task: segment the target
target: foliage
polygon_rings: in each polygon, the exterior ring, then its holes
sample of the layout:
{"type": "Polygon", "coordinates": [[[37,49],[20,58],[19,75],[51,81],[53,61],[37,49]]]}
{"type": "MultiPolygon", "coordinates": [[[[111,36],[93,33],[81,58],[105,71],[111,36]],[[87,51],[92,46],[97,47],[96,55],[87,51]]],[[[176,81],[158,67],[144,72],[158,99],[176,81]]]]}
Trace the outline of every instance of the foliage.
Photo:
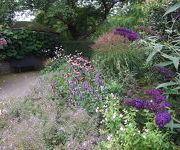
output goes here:
{"type": "Polygon", "coordinates": [[[99,37],[103,34],[109,32],[118,27],[125,27],[130,29],[134,29],[138,26],[142,26],[146,24],[146,20],[148,13],[146,9],[144,9],[144,5],[143,4],[135,3],[136,4],[125,5],[125,8],[123,9],[119,8],[117,9],[117,13],[111,16],[109,16],[105,22],[97,28],[96,32],[92,34],[90,38],[94,40],[95,39],[99,37]]]}
{"type": "MultiPolygon", "coordinates": [[[[106,1],[102,0],[67,0],[61,1],[55,0],[51,1],[47,0],[45,4],[44,1],[40,0],[35,1],[21,0],[20,3],[22,8],[24,9],[28,9],[28,8],[36,12],[37,16],[36,17],[36,21],[40,23],[45,24],[61,32],[67,31],[69,36],[74,39],[79,39],[79,38],[83,39],[87,37],[91,34],[96,31],[96,28],[106,20],[109,15],[114,7],[121,7],[128,2],[132,0],[115,0],[117,1],[111,0],[106,1]]],[[[136,2],[140,2],[137,0],[135,1],[131,1],[133,2],[132,3],[136,2]]]]}
{"type": "Polygon", "coordinates": [[[89,57],[90,58],[93,54],[93,50],[92,52],[91,45],[94,43],[90,41],[81,40],[71,41],[68,40],[60,42],[62,43],[62,46],[64,50],[64,54],[69,55],[73,55],[80,54],[85,57],[89,57]]]}
{"type": "Polygon", "coordinates": [[[5,0],[0,0],[0,7],[1,5],[0,12],[0,25],[6,25],[4,26],[11,24],[14,16],[15,14],[15,10],[16,10],[18,5],[16,1],[14,0],[9,0],[3,1],[5,0]]]}
{"type": "Polygon", "coordinates": [[[143,74],[144,70],[143,65],[145,62],[145,53],[143,49],[141,49],[138,45],[131,43],[133,44],[127,43],[117,43],[115,44],[107,43],[107,47],[106,45],[104,45],[99,48],[95,50],[96,52],[94,56],[95,64],[100,68],[101,68],[105,70],[105,73],[109,74],[111,76],[115,76],[117,77],[123,69],[127,69],[128,70],[134,74],[139,77],[143,74]]]}
{"type": "Polygon", "coordinates": [[[180,8],[180,3],[178,3],[176,4],[167,10],[165,14],[164,15],[164,16],[175,11],[180,8]]]}
{"type": "Polygon", "coordinates": [[[64,64],[66,68],[60,71],[61,76],[57,76],[55,79],[54,84],[53,82],[52,87],[55,93],[56,94],[60,97],[65,100],[66,103],[71,106],[72,105],[78,105],[82,106],[87,109],[88,112],[93,113],[94,113],[95,109],[100,106],[104,99],[105,95],[105,88],[102,77],[100,71],[94,69],[90,61],[87,60],[82,57],[74,56],[69,58],[65,61],[69,63],[64,64]]]}
{"type": "Polygon", "coordinates": [[[8,44],[3,50],[2,49],[0,54],[6,56],[6,59],[14,58],[19,59],[31,54],[39,56],[50,56],[50,57],[54,56],[55,52],[60,45],[59,35],[55,35],[51,33],[39,32],[32,31],[28,30],[1,30],[1,36],[5,38],[8,42],[8,44]]]}
{"type": "MultiPolygon", "coordinates": [[[[164,15],[167,9],[169,9],[169,2],[165,0],[165,1],[161,3],[162,2],[157,1],[150,3],[147,7],[148,10],[149,8],[148,25],[149,27],[156,31],[158,31],[161,36],[161,40],[167,40],[172,38],[173,39],[177,36],[180,29],[180,25],[178,19],[179,10],[176,10],[178,11],[166,15],[166,16],[164,15]]],[[[170,3],[172,5],[176,3],[178,1],[174,0],[170,3]]]]}

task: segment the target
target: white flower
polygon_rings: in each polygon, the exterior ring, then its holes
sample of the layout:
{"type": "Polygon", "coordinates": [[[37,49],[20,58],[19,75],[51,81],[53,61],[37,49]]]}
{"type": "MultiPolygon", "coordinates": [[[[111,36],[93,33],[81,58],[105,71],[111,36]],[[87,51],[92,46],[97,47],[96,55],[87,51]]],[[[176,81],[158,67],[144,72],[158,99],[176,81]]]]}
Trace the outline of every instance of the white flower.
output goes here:
{"type": "Polygon", "coordinates": [[[112,118],[115,119],[116,115],[116,113],[114,113],[112,118]]]}
{"type": "Polygon", "coordinates": [[[112,138],[112,134],[107,136],[107,140],[110,140],[112,138]]]}
{"type": "Polygon", "coordinates": [[[124,127],[120,127],[120,131],[125,131],[125,128],[124,127]]]}
{"type": "Polygon", "coordinates": [[[124,116],[121,114],[118,116],[122,118],[124,116]]]}
{"type": "Polygon", "coordinates": [[[128,122],[129,121],[125,120],[124,123],[127,124],[128,122]]]}
{"type": "Polygon", "coordinates": [[[147,132],[151,131],[148,129],[143,130],[146,132],[147,132]]]}

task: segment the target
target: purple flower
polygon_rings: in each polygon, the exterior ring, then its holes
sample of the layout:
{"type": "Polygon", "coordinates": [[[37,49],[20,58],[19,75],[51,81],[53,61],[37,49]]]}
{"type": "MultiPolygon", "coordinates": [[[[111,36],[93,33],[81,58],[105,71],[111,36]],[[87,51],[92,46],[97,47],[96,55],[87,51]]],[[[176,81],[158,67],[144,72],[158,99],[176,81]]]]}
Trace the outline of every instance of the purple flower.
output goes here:
{"type": "Polygon", "coordinates": [[[164,67],[160,66],[155,66],[155,70],[157,71],[162,75],[168,78],[171,78],[176,76],[176,73],[164,67]]]}
{"type": "Polygon", "coordinates": [[[131,34],[127,34],[127,38],[131,41],[135,41],[135,40],[139,39],[139,35],[136,33],[129,33],[131,34]]]}
{"type": "Polygon", "coordinates": [[[73,85],[74,82],[72,80],[68,80],[67,83],[69,85],[73,85]]]}
{"type": "Polygon", "coordinates": [[[170,105],[166,99],[162,94],[163,94],[163,90],[157,89],[149,91],[146,93],[153,98],[153,101],[149,101],[140,99],[131,99],[125,100],[124,104],[127,106],[134,107],[138,109],[145,109],[156,114],[156,124],[160,127],[164,127],[164,125],[168,123],[171,119],[171,116],[167,110],[167,107],[170,107],[170,105]]]}
{"type": "Polygon", "coordinates": [[[166,124],[170,122],[172,118],[171,117],[170,113],[167,111],[163,111],[165,112],[160,112],[156,113],[156,116],[155,121],[157,125],[161,128],[165,126],[166,124]]]}
{"type": "Polygon", "coordinates": [[[148,95],[152,97],[155,97],[163,94],[163,90],[159,89],[153,89],[155,90],[151,90],[147,92],[147,96],[148,95]]]}
{"type": "Polygon", "coordinates": [[[140,38],[139,34],[128,29],[123,27],[119,27],[115,29],[115,34],[118,34],[123,36],[127,38],[129,39],[127,40],[133,41],[138,40],[140,38]]]}
{"type": "Polygon", "coordinates": [[[91,90],[91,86],[90,86],[89,82],[85,81],[82,83],[82,87],[88,92],[92,91],[91,90]]]}
{"type": "Polygon", "coordinates": [[[162,112],[166,110],[167,106],[165,103],[158,104],[153,102],[149,102],[147,105],[147,110],[149,110],[150,112],[159,113],[157,112],[162,112]]]}
{"type": "Polygon", "coordinates": [[[149,101],[144,100],[140,99],[128,99],[126,100],[125,100],[124,104],[127,106],[134,107],[138,109],[146,109],[148,105],[149,101]]]}
{"type": "Polygon", "coordinates": [[[161,95],[157,95],[159,96],[155,96],[153,100],[155,103],[159,104],[164,101],[166,101],[166,100],[165,96],[161,95]]]}
{"type": "Polygon", "coordinates": [[[103,86],[104,85],[100,72],[96,73],[95,77],[95,81],[99,86],[103,86]]]}

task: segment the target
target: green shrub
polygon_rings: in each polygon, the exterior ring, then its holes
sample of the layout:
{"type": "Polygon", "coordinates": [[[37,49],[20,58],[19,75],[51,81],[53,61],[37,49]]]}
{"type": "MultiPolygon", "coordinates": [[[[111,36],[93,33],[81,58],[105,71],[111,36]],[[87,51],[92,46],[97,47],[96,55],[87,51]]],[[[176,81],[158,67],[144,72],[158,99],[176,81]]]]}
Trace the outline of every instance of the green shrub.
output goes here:
{"type": "Polygon", "coordinates": [[[38,56],[43,56],[48,57],[46,56],[51,56],[51,57],[55,55],[55,51],[58,49],[56,48],[61,46],[60,39],[58,34],[56,35],[51,33],[39,32],[27,30],[0,30],[0,35],[5,38],[8,42],[8,45],[1,50],[0,55],[2,55],[6,56],[6,59],[16,58],[17,59],[23,58],[25,56],[32,54],[38,56]]]}
{"type": "Polygon", "coordinates": [[[121,9],[117,9],[117,13],[115,15],[109,16],[107,20],[100,26],[97,29],[95,33],[91,35],[90,39],[94,40],[96,39],[105,33],[109,32],[118,27],[123,27],[131,29],[135,29],[138,26],[146,26],[147,22],[146,21],[148,13],[146,8],[145,10],[145,7],[146,3],[144,4],[131,4],[127,6],[126,7],[125,9],[119,8],[121,9]]]}

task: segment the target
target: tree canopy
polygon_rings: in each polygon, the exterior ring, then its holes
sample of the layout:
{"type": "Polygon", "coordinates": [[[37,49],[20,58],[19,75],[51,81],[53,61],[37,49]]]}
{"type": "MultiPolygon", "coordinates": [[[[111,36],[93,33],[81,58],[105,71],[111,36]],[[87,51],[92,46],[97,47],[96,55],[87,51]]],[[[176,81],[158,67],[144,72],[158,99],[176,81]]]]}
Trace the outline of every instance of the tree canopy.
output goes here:
{"type": "Polygon", "coordinates": [[[0,3],[2,7],[0,9],[0,22],[5,22],[12,19],[14,14],[15,10],[30,10],[34,12],[36,16],[35,22],[43,24],[46,25],[53,29],[54,29],[58,32],[66,31],[70,37],[74,38],[72,39],[84,38],[86,37],[95,31],[97,27],[98,26],[103,23],[104,20],[106,20],[112,9],[116,6],[116,7],[120,7],[124,4],[128,2],[134,2],[145,1],[143,0],[45,0],[47,1],[41,0],[17,0],[19,1],[13,0],[0,0],[0,3]]]}
{"type": "Polygon", "coordinates": [[[14,16],[15,12],[17,9],[18,3],[14,0],[0,0],[0,24],[7,24],[11,23],[14,16]]]}
{"type": "Polygon", "coordinates": [[[21,3],[24,9],[30,9],[36,12],[37,12],[36,21],[40,23],[45,24],[51,27],[52,28],[56,28],[58,31],[63,29],[67,31],[71,35],[72,39],[83,38],[87,36],[95,31],[97,26],[103,22],[107,17],[110,13],[112,8],[115,6],[121,6],[125,3],[131,1],[129,0],[45,0],[47,1],[41,0],[21,0],[21,3]]]}

